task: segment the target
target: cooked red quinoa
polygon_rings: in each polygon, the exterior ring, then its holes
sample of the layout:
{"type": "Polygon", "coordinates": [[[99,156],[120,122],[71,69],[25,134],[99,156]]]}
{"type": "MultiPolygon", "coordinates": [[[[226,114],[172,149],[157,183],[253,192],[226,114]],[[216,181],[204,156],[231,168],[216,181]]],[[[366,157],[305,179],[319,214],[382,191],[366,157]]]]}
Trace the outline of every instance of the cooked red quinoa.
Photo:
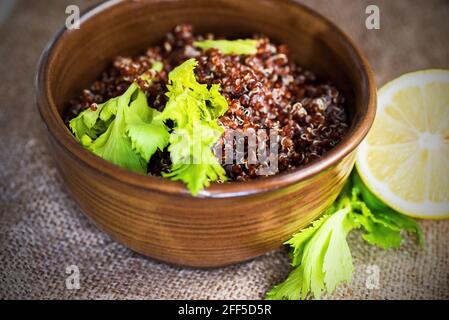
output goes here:
{"type": "MultiPolygon", "coordinates": [[[[77,98],[69,102],[65,119],[67,123],[84,109],[89,107],[94,103],[102,103],[123,93],[137,77],[148,70],[156,60],[164,63],[164,71],[151,73],[155,79],[150,86],[141,83],[141,87],[146,91],[150,106],[162,110],[166,102],[165,96],[168,72],[188,59],[194,57],[200,62],[195,70],[198,82],[209,84],[220,83],[221,92],[228,102],[229,110],[218,120],[225,129],[224,139],[231,130],[240,130],[244,132],[254,129],[277,129],[280,139],[278,150],[278,166],[280,173],[306,164],[320,157],[340,142],[348,127],[343,98],[332,84],[318,81],[314,74],[294,64],[289,58],[287,45],[274,45],[267,37],[255,36],[258,41],[258,49],[256,55],[225,55],[214,49],[203,51],[195,48],[192,44],[195,40],[213,39],[214,35],[194,36],[192,25],[177,25],[173,32],[167,34],[161,45],[149,48],[145,54],[133,58],[127,57],[117,57],[111,67],[96,81],[77,98]]],[[[230,180],[243,181],[260,177],[255,173],[259,165],[244,164],[223,165],[230,180]]],[[[165,151],[153,155],[148,168],[149,174],[158,175],[170,168],[169,152],[165,151]]]]}

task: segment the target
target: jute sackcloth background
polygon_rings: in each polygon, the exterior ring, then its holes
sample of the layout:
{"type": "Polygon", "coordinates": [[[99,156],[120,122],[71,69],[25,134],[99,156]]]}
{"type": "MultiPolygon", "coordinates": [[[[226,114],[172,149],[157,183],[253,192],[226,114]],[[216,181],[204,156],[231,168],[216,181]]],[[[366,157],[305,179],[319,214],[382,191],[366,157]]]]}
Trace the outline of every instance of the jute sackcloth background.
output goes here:
{"type": "MultiPolygon", "coordinates": [[[[46,132],[33,102],[33,86],[35,70],[40,53],[53,34],[62,26],[66,18],[65,9],[68,4],[78,4],[84,9],[96,1],[54,0],[36,1],[18,0],[9,17],[0,27],[0,298],[41,298],[198,299],[260,299],[266,291],[285,277],[290,268],[286,249],[279,249],[249,262],[213,270],[195,270],[173,267],[139,255],[112,240],[88,221],[65,190],[46,146],[46,132]],[[67,265],[78,265],[80,272],[80,290],[67,290],[65,285],[67,265]]],[[[305,2],[333,20],[361,46],[372,65],[379,85],[405,72],[432,67],[449,68],[448,27],[449,1],[432,1],[311,1],[305,2]],[[381,15],[381,29],[368,31],[365,27],[365,9],[368,4],[378,4],[381,15]]],[[[355,276],[351,284],[342,286],[328,298],[349,299],[449,298],[449,221],[420,221],[427,243],[425,250],[420,250],[412,239],[407,236],[401,249],[384,251],[365,244],[356,232],[351,235],[349,240],[356,268],[355,276]],[[365,284],[372,270],[379,270],[379,287],[374,289],[365,284]]]]}

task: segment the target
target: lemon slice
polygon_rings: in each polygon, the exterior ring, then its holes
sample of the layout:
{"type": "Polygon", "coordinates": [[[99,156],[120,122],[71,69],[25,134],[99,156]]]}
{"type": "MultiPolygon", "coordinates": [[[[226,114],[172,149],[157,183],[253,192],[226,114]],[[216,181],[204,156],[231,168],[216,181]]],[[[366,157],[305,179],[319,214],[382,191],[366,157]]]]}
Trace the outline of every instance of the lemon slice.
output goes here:
{"type": "Polygon", "coordinates": [[[377,115],[372,128],[367,136],[358,149],[356,165],[361,178],[374,194],[391,207],[402,213],[415,217],[440,219],[449,217],[449,70],[427,70],[406,74],[388,83],[379,90],[377,115]]]}

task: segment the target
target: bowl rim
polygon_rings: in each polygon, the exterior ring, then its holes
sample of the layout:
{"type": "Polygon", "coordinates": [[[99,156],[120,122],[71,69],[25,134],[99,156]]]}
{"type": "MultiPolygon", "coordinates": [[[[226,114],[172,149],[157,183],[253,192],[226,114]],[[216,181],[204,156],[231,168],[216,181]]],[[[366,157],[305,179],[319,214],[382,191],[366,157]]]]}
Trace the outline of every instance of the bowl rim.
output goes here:
{"type": "MultiPolygon", "coordinates": [[[[315,18],[320,20],[330,28],[338,38],[348,46],[357,61],[364,83],[367,88],[367,95],[361,103],[366,106],[360,117],[360,121],[353,125],[351,131],[343,137],[342,141],[316,161],[290,171],[251,181],[239,183],[214,183],[199,193],[195,198],[225,198],[247,196],[287,187],[293,184],[301,182],[330,168],[338,163],[357,148],[367,134],[373,123],[376,111],[376,86],[372,70],[365,56],[349,36],[330,20],[307,6],[294,0],[280,0],[285,3],[299,7],[315,18]]],[[[73,157],[89,168],[119,182],[127,184],[137,188],[168,194],[193,197],[183,183],[157,177],[139,174],[113,164],[95,155],[81,146],[73,137],[58,112],[49,87],[49,63],[52,56],[53,50],[60,40],[69,32],[77,32],[72,30],[68,31],[64,25],[56,34],[47,45],[40,58],[35,79],[35,103],[46,126],[52,138],[73,157]]],[[[124,3],[120,0],[112,0],[105,2],[101,2],[87,9],[80,17],[80,25],[100,14],[109,8],[124,3]]]]}

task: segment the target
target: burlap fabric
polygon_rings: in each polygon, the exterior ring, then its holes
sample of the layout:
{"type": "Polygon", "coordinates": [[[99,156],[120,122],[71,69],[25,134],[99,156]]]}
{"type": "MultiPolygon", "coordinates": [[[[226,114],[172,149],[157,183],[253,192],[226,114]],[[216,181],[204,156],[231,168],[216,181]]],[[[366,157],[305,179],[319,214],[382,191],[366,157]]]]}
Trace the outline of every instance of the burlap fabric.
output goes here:
{"type": "MultiPolygon", "coordinates": [[[[0,298],[59,298],[220,299],[260,299],[269,288],[285,277],[289,269],[289,262],[285,249],[280,249],[246,263],[214,270],[192,270],[173,267],[136,254],[112,240],[89,222],[83,215],[65,190],[45,144],[45,131],[33,102],[33,80],[38,57],[48,40],[64,22],[66,5],[76,3],[84,8],[95,1],[43,1],[19,0],[7,20],[0,28],[0,298]],[[80,290],[67,290],[65,284],[67,265],[78,265],[80,272],[80,290]]],[[[346,30],[365,51],[374,69],[379,85],[407,71],[433,67],[449,67],[448,29],[449,5],[447,1],[342,1],[306,1],[346,30]],[[379,6],[381,13],[381,30],[368,31],[365,27],[365,6],[375,3],[379,6]]],[[[350,285],[341,286],[330,298],[347,299],[449,298],[449,221],[421,221],[427,243],[425,250],[420,250],[411,239],[407,237],[401,250],[384,251],[365,244],[357,233],[352,234],[349,240],[356,266],[355,277],[350,285]],[[369,275],[372,270],[379,271],[379,286],[370,286],[369,275]]]]}

